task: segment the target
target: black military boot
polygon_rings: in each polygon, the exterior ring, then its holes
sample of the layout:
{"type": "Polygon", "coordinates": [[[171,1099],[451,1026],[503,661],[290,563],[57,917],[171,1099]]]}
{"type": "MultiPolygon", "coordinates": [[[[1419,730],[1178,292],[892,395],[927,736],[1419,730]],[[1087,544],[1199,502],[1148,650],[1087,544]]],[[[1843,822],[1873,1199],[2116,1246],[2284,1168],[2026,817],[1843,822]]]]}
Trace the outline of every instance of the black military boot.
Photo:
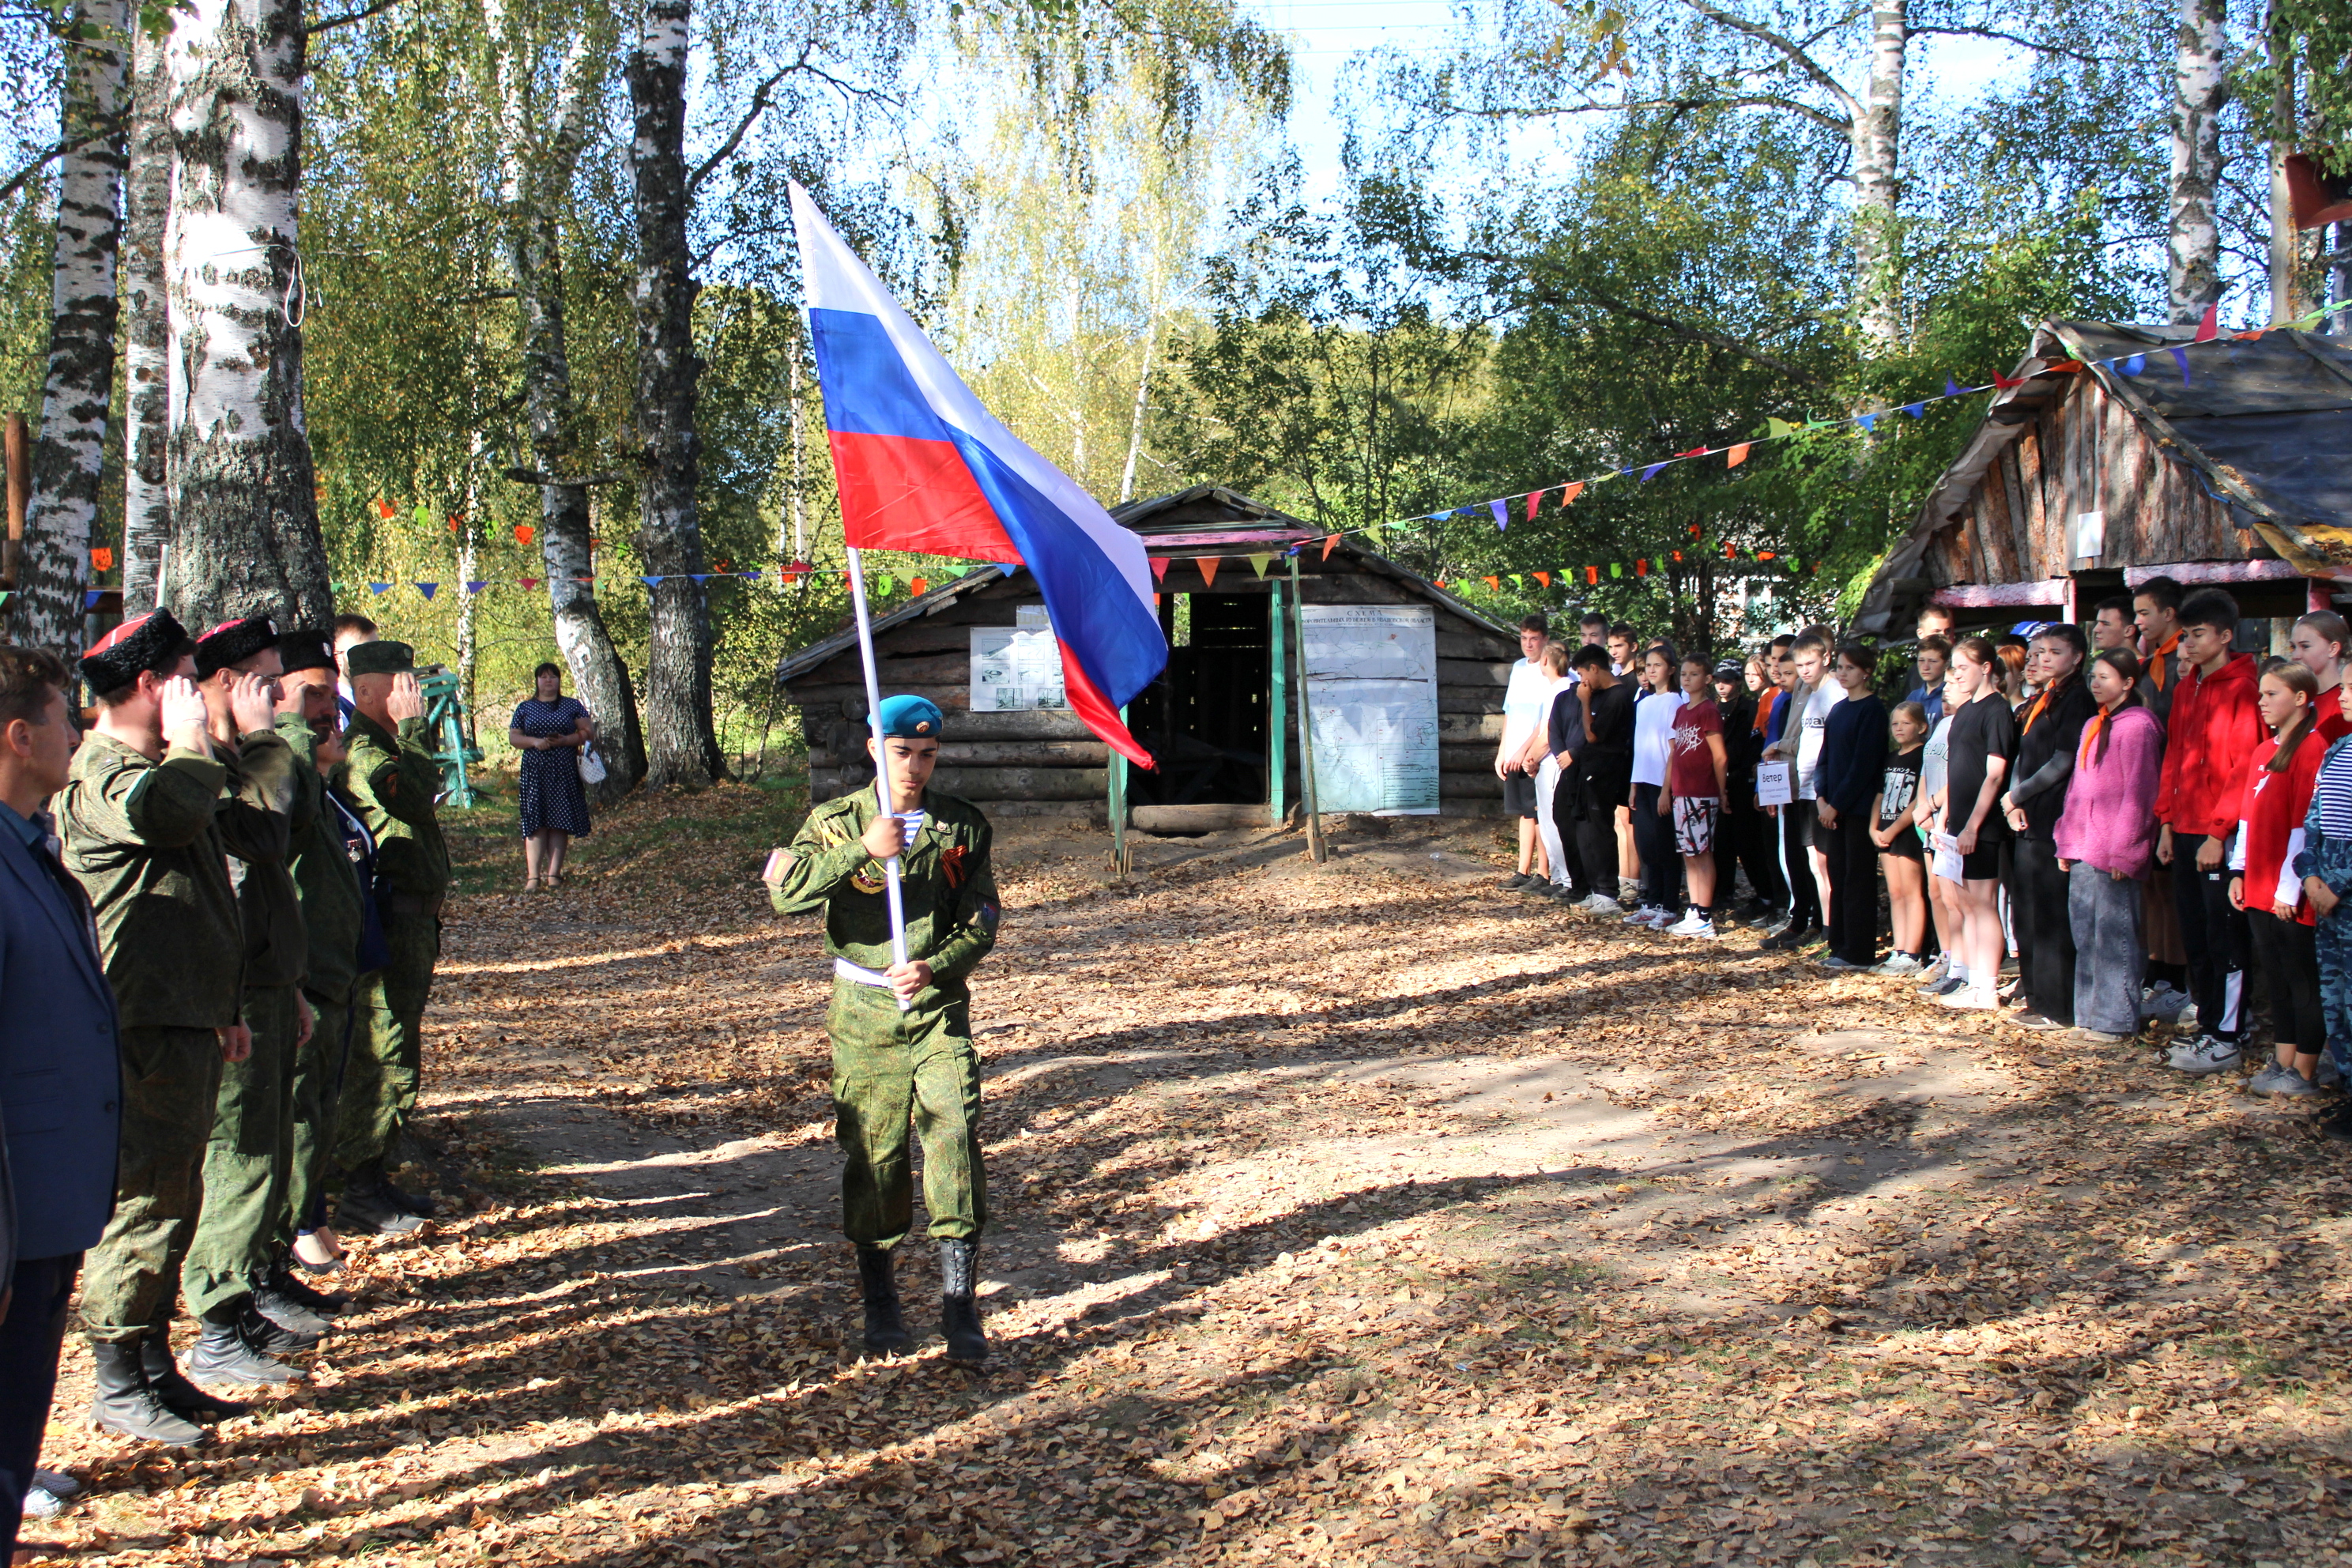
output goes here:
{"type": "Polygon", "coordinates": [[[940,1328],[950,1361],[976,1363],[985,1360],[989,1348],[982,1328],[976,1296],[978,1246],[971,1240],[942,1240],[939,1246],[941,1276],[942,1312],[940,1328]]]}
{"type": "Polygon", "coordinates": [[[347,1188],[338,1202],[335,1216],[336,1229],[359,1234],[405,1236],[422,1230],[425,1221],[394,1202],[387,1191],[380,1185],[362,1186],[356,1185],[347,1188]]]}
{"type": "Polygon", "coordinates": [[[175,1447],[195,1447],[209,1442],[210,1436],[203,1427],[169,1406],[149,1382],[142,1362],[140,1342],[94,1342],[95,1390],[90,1418],[98,1427],[138,1439],[153,1441],[175,1447]]]}
{"type": "Polygon", "coordinates": [[[898,1354],[908,1350],[912,1339],[904,1322],[900,1300],[894,1279],[894,1254],[888,1250],[860,1246],[856,1247],[864,1308],[864,1349],[871,1355],[898,1354]]]}
{"type": "Polygon", "coordinates": [[[267,1322],[253,1311],[248,1299],[215,1309],[204,1316],[202,1335],[187,1358],[186,1372],[198,1383],[282,1386],[297,1383],[299,1374],[262,1348],[247,1330],[248,1321],[267,1322]]]}
{"type": "Polygon", "coordinates": [[[200,1424],[221,1421],[247,1412],[247,1404],[216,1397],[196,1387],[184,1376],[170,1349],[167,1320],[139,1342],[140,1360],[149,1385],[166,1406],[183,1417],[200,1424]]]}
{"type": "Polygon", "coordinates": [[[270,1272],[268,1283],[272,1290],[290,1299],[312,1313],[323,1318],[332,1318],[350,1307],[352,1298],[345,1292],[318,1290],[296,1277],[282,1258],[270,1272]]]}
{"type": "Polygon", "coordinates": [[[254,1288],[251,1300],[254,1309],[260,1316],[287,1331],[308,1338],[314,1343],[324,1335],[332,1325],[328,1318],[312,1310],[293,1295],[273,1281],[254,1288]]]}

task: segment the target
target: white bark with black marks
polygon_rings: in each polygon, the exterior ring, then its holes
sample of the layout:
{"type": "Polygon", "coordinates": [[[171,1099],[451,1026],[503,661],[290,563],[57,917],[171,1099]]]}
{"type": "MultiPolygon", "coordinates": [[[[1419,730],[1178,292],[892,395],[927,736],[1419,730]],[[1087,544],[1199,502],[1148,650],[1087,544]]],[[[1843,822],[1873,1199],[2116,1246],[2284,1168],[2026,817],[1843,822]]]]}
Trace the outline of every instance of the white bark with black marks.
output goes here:
{"type": "Polygon", "coordinates": [[[173,153],[162,33],[142,32],[133,40],[128,173],[125,188],[121,290],[125,383],[123,598],[126,616],[142,613],[160,603],[160,576],[170,517],[167,459],[169,434],[169,316],[163,279],[163,243],[171,187],[173,153]]]}
{"type": "Polygon", "coordinates": [[[166,604],[192,627],[233,616],[268,614],[284,625],[327,626],[334,609],[317,514],[314,473],[303,417],[298,225],[305,60],[301,10],[296,0],[194,0],[178,15],[165,49],[173,155],[172,200],[164,239],[164,275],[171,322],[169,474],[171,512],[166,604]]]}
{"type": "Polygon", "coordinates": [[[1902,108],[1909,37],[1908,0],[1876,0],[1872,8],[1873,33],[1866,95],[1853,115],[1852,140],[1856,203],[1854,237],[1859,331],[1873,355],[1891,355],[1900,348],[1901,333],[1898,219],[1902,108]]]}
{"type": "MultiPolygon", "coordinates": [[[[497,0],[488,0],[483,10],[491,43],[499,114],[501,203],[505,225],[504,247],[516,291],[525,414],[534,458],[541,473],[568,478],[583,474],[589,456],[577,443],[566,333],[559,205],[572,179],[602,69],[603,47],[593,37],[574,37],[562,62],[553,120],[543,131],[530,120],[532,65],[516,18],[497,0]]],[[[601,805],[616,801],[644,778],[645,749],[633,683],[604,623],[593,585],[592,521],[584,485],[541,484],[538,540],[547,576],[553,631],[579,699],[594,715],[607,777],[594,791],[601,805]]]]}
{"type": "Polygon", "coordinates": [[[2176,39],[2175,90],[2171,119],[2167,269],[2168,319],[2175,323],[2196,323],[2221,297],[2221,241],[2215,198],[2222,177],[2221,114],[2228,92],[2227,0],[2180,0],[2176,39]]]}
{"type": "Polygon", "coordinates": [[[60,112],[62,143],[80,142],[60,158],[53,256],[51,329],[40,426],[31,457],[31,483],[13,614],[13,636],[21,644],[78,654],[84,645],[80,628],[97,517],[115,363],[118,310],[116,272],[124,153],[122,123],[127,72],[126,0],[80,0],[61,24],[65,65],[60,112]]]}
{"type": "Polygon", "coordinates": [[[686,71],[690,14],[688,0],[650,0],[626,68],[634,124],[630,160],[638,243],[636,426],[641,505],[640,554],[646,573],[660,579],[649,586],[649,649],[644,705],[649,784],[699,788],[724,775],[713,720],[710,681],[712,641],[703,555],[696,506],[699,448],[696,415],[700,363],[694,351],[690,321],[695,296],[688,228],[689,184],[684,150],[686,71]]]}

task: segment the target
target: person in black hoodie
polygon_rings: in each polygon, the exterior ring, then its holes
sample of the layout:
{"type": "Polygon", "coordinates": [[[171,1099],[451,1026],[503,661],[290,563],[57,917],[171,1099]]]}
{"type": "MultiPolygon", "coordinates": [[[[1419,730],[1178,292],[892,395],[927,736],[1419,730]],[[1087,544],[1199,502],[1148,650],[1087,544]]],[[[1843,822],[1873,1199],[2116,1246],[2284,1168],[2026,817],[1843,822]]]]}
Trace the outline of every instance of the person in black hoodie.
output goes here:
{"type": "Polygon", "coordinates": [[[2081,674],[2088,647],[2082,630],[2070,623],[2051,623],[2036,632],[2030,644],[2030,670],[2039,681],[2039,692],[2021,712],[2017,757],[2000,806],[2012,831],[2011,896],[2026,1008],[2010,1020],[2030,1029],[2048,1031],[2074,1026],[2075,949],[2067,902],[2068,876],[2059,864],[2053,837],[2084,729],[2099,706],[2081,674]]]}
{"type": "Polygon", "coordinates": [[[1829,709],[1815,777],[1816,808],[1831,882],[1831,899],[1826,923],[1830,947],[1822,965],[1834,971],[1867,969],[1876,963],[1877,912],[1877,852],[1870,810],[1882,781],[1889,734],[1886,708],[1872,689],[1876,657],[1868,646],[1849,642],[1837,647],[1829,677],[1846,695],[1829,709]]]}
{"type": "Polygon", "coordinates": [[[1593,895],[1580,907],[1604,913],[1618,912],[1616,900],[1608,895],[1618,884],[1611,873],[1616,867],[1615,812],[1631,792],[1635,692],[1630,681],[1612,673],[1610,653],[1604,647],[1588,646],[1578,650],[1571,660],[1584,698],[1584,746],[1576,757],[1577,847],[1583,865],[1596,885],[1593,895]]]}

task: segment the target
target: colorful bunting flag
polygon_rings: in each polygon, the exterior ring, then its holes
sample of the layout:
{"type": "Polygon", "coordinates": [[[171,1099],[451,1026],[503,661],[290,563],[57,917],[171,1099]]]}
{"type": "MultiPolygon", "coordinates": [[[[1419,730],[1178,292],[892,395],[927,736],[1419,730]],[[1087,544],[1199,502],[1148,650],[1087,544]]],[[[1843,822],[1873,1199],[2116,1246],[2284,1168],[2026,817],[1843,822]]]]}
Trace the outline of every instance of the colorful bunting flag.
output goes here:
{"type": "Polygon", "coordinates": [[[1533,521],[1537,515],[1543,491],[1538,490],[1526,493],[1525,499],[1525,515],[1528,521],[1533,521]]]}
{"type": "Polygon", "coordinates": [[[1563,485],[1560,505],[1563,510],[1572,504],[1585,487],[1583,480],[1563,485]]]}
{"type": "Polygon", "coordinates": [[[1622,563],[1611,563],[1610,567],[1610,574],[1612,579],[1622,579],[1623,573],[1622,563]]]}
{"type": "Polygon", "coordinates": [[[379,496],[373,504],[381,518],[388,521],[394,514],[394,507],[386,500],[379,496]]]}
{"type": "Polygon", "coordinates": [[[1170,558],[1162,557],[1155,557],[1150,559],[1150,565],[1155,583],[1163,582],[1170,564],[1170,558]]]}
{"type": "Polygon", "coordinates": [[[1587,582],[1588,585],[1596,585],[1599,581],[1599,570],[1597,566],[1588,565],[1585,569],[1587,582]]]}
{"type": "Polygon", "coordinates": [[[1640,481],[1645,483],[1651,479],[1667,465],[1664,462],[1651,464],[1641,470],[1640,481]]]}
{"type": "Polygon", "coordinates": [[[1508,518],[1507,505],[1501,499],[1489,500],[1489,508],[1498,531],[1507,531],[1508,518]]]}
{"type": "Polygon", "coordinates": [[[1875,414],[1866,413],[1856,416],[1854,421],[1867,433],[1874,433],[1875,414]]]}
{"type": "Polygon", "coordinates": [[[1750,451],[1750,443],[1741,443],[1729,447],[1727,454],[1727,468],[1736,468],[1745,462],[1750,451]]]}
{"type": "Polygon", "coordinates": [[[1334,533],[1327,536],[1324,540],[1321,559],[1328,561],[1336,546],[1340,541],[1341,535],[1334,533]]]}
{"type": "Polygon", "coordinates": [[[1253,553],[1247,557],[1257,578],[1263,579],[1270,563],[1275,557],[1272,553],[1253,553]]]}
{"type": "Polygon", "coordinates": [[[540,584],[541,579],[525,577],[520,580],[521,584],[527,591],[534,588],[540,584]]]}
{"type": "Polygon", "coordinates": [[[368,586],[373,595],[380,595],[386,592],[393,584],[389,583],[374,582],[369,582],[368,586]]]}
{"type": "Polygon", "coordinates": [[[2185,348],[2175,346],[2168,351],[2175,362],[2184,384],[2188,384],[2191,379],[2188,353],[2185,348]]]}
{"type": "Polygon", "coordinates": [[[1957,397],[1963,395],[1963,390],[1948,374],[1944,383],[1944,396],[1948,397],[1957,397]]]}
{"type": "Polygon", "coordinates": [[[1902,405],[1904,411],[1916,419],[1923,418],[1926,404],[1922,401],[1902,405]]]}
{"type": "Polygon", "coordinates": [[[93,566],[101,573],[112,569],[114,563],[114,551],[109,547],[95,547],[89,552],[93,566]]]}
{"type": "Polygon", "coordinates": [[[1636,576],[1644,578],[1648,575],[1649,564],[1645,559],[1637,559],[1635,563],[1636,576]]]}
{"type": "Polygon", "coordinates": [[[90,589],[85,591],[84,607],[86,612],[96,609],[103,595],[103,590],[90,589]]]}
{"type": "Polygon", "coordinates": [[[2218,316],[2218,302],[2208,306],[2193,335],[2192,342],[2200,343],[2214,341],[2219,337],[2218,316]]]}
{"type": "Polygon", "coordinates": [[[2117,362],[2117,366],[2123,374],[2133,376],[2137,376],[2145,371],[2146,358],[2145,353],[2133,353],[2117,362]]]}
{"type": "Polygon", "coordinates": [[[1499,591],[1499,583],[1497,577],[1488,574],[1481,579],[1486,585],[1490,592],[1499,591]]]}
{"type": "Polygon", "coordinates": [[[1194,563],[1202,575],[1204,585],[1213,585],[1217,569],[1220,563],[1219,558],[1212,556],[1194,558],[1194,563]]]}
{"type": "Polygon", "coordinates": [[[415,582],[414,585],[426,600],[430,601],[434,598],[439,584],[437,581],[432,582],[415,582]]]}
{"type": "Polygon", "coordinates": [[[532,544],[535,535],[535,529],[532,525],[524,524],[514,527],[514,536],[519,543],[527,546],[532,544]]]}
{"type": "Polygon", "coordinates": [[[1767,426],[1767,438],[1775,440],[1783,438],[1793,434],[1798,427],[1778,417],[1768,417],[1767,426]]]}
{"type": "Polygon", "coordinates": [[[1550,587],[1552,575],[1549,572],[1538,571],[1532,574],[1539,584],[1547,588],[1550,587]]]}
{"type": "Polygon", "coordinates": [[[469,595],[478,595],[487,585],[487,580],[469,580],[465,584],[465,592],[469,595]]]}
{"type": "Polygon", "coordinates": [[[917,577],[909,579],[909,593],[919,596],[927,592],[929,584],[927,578],[917,577]]]}

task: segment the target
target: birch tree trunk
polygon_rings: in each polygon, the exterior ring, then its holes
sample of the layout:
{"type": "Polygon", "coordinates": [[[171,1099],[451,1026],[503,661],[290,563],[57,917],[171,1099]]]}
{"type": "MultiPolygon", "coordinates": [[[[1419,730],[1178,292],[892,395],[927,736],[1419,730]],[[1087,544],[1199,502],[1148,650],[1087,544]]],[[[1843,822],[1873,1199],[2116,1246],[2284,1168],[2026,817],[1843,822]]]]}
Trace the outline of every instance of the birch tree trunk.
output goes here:
{"type": "Polygon", "coordinates": [[[127,8],[124,0],[82,0],[68,14],[62,29],[66,60],[60,110],[61,141],[89,140],[61,157],[52,274],[52,319],[41,421],[30,464],[31,485],[13,611],[16,641],[74,655],[84,646],[79,631],[97,514],[116,352],[119,205],[124,168],[123,130],[127,8]]]}
{"type": "Polygon", "coordinates": [[[299,0],[194,0],[178,14],[165,48],[174,163],[164,243],[164,279],[170,311],[170,570],[164,602],[193,629],[232,616],[268,615],[287,626],[327,626],[335,611],[317,513],[314,471],[303,418],[300,318],[303,303],[297,245],[306,42],[299,0]]]}
{"type": "MultiPolygon", "coordinates": [[[[541,475],[562,479],[584,478],[585,454],[576,450],[558,211],[570,187],[600,72],[601,47],[593,38],[574,38],[562,65],[559,102],[548,134],[541,137],[527,117],[533,68],[503,6],[494,1],[484,7],[493,46],[500,118],[500,173],[508,262],[516,287],[525,411],[533,457],[541,475]]],[[[645,777],[646,753],[634,687],[601,616],[593,582],[592,526],[587,489],[579,483],[540,484],[539,541],[546,572],[553,631],[579,698],[595,717],[607,778],[595,791],[600,805],[615,803],[645,777]]]]}
{"type": "Polygon", "coordinates": [[[1859,329],[1867,353],[1874,356],[1892,354],[1899,348],[1901,336],[1898,212],[1902,114],[1908,38],[1907,0],[1874,0],[1869,75],[1863,101],[1853,114],[1851,140],[1856,195],[1854,246],[1859,329]]]}
{"type": "Polygon", "coordinates": [[[2167,282],[2169,320],[2176,324],[2196,323],[2221,297],[2220,237],[2215,198],[2222,173],[2221,118],[2227,93],[2227,0],[2179,0],[2174,100],[2171,121],[2167,282]]]}
{"type": "Polygon", "coordinates": [[[2301,258],[2301,237],[2293,218],[2284,162],[2295,150],[2297,133],[2295,56],[2287,23],[2274,5],[2269,24],[2268,47],[2275,80],[2269,126],[2269,206],[2270,230],[2268,254],[2271,324],[2282,325],[2300,313],[2297,286],[2301,258]]]}
{"type": "Polygon", "coordinates": [[[701,788],[724,773],[713,721],[710,682],[712,639],[696,501],[699,452],[696,411],[699,369],[690,331],[695,285],[688,234],[689,194],[684,153],[685,82],[690,9],[688,0],[649,0],[626,69],[634,121],[631,163],[638,243],[636,431],[640,445],[641,557],[649,576],[650,626],[645,708],[649,784],[701,788]]]}
{"type": "Polygon", "coordinates": [[[141,614],[161,603],[161,576],[170,517],[166,455],[169,433],[169,318],[163,280],[163,243],[172,178],[172,146],[162,34],[142,30],[133,40],[128,174],[125,192],[121,295],[125,374],[123,598],[126,616],[141,614]]]}

